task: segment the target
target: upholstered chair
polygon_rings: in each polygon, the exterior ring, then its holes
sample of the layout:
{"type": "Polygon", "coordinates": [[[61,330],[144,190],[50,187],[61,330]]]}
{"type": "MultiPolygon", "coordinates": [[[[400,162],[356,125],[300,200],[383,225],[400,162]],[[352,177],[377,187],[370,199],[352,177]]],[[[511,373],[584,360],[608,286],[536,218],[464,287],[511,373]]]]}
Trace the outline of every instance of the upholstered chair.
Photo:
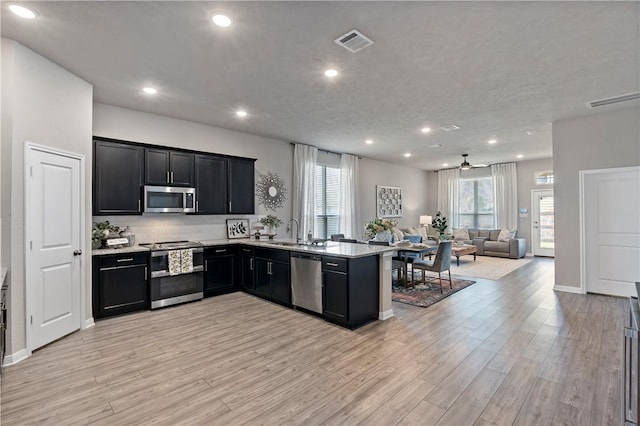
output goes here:
{"type": "Polygon", "coordinates": [[[331,241],[338,241],[342,238],[345,238],[345,235],[343,234],[332,234],[331,237],[331,241]]]}
{"type": "Polygon", "coordinates": [[[448,270],[449,276],[450,287],[452,290],[452,285],[450,269],[451,259],[451,241],[441,241],[433,261],[421,260],[417,260],[413,262],[412,267],[413,271],[418,270],[422,270],[422,276],[421,280],[425,282],[425,276],[424,271],[437,272],[441,289],[441,293],[443,293],[441,273],[448,270]]]}
{"type": "MultiPolygon", "coordinates": [[[[405,269],[405,265],[403,261],[394,259],[392,261],[392,273],[394,270],[398,270],[398,279],[402,279],[404,274],[408,273],[405,269]]],[[[381,241],[369,240],[367,244],[371,245],[390,246],[390,243],[387,241],[381,241]]]]}

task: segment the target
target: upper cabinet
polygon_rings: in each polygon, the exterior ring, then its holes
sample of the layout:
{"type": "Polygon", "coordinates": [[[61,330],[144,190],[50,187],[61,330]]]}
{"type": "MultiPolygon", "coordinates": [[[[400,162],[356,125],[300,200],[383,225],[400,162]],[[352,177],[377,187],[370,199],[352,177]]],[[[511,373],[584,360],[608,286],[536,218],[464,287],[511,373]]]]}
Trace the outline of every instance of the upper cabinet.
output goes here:
{"type": "Polygon", "coordinates": [[[229,207],[228,212],[234,214],[254,214],[255,209],[254,176],[254,160],[250,159],[234,158],[228,159],[229,171],[229,181],[228,185],[229,201],[229,207]]]}
{"type": "Polygon", "coordinates": [[[131,215],[142,214],[143,159],[145,150],[139,146],[97,139],[94,142],[94,168],[93,191],[93,215],[131,215]]]}
{"type": "Polygon", "coordinates": [[[181,186],[194,187],[194,155],[190,153],[170,150],[151,148],[145,148],[145,183],[148,185],[160,185],[181,186]]]}
{"type": "Polygon", "coordinates": [[[196,187],[196,213],[201,214],[253,214],[255,210],[254,167],[256,160],[252,159],[191,151],[181,150],[104,138],[96,137],[94,143],[94,196],[93,215],[143,214],[142,193],[143,185],[196,187]]]}

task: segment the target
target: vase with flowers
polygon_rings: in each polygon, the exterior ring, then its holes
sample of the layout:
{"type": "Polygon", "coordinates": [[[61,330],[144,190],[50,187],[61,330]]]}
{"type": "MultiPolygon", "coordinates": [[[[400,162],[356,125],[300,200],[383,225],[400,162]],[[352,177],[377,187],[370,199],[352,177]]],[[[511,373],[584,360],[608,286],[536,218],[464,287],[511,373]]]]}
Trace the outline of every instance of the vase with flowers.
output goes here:
{"type": "Polygon", "coordinates": [[[372,238],[377,241],[385,241],[392,242],[393,237],[391,231],[397,224],[397,220],[389,219],[375,218],[377,219],[370,220],[365,226],[365,232],[368,237],[372,238]]]}
{"type": "Polygon", "coordinates": [[[440,239],[445,240],[447,236],[446,231],[448,226],[447,219],[440,211],[438,211],[432,221],[432,228],[433,228],[439,231],[440,239]]]}
{"type": "Polygon", "coordinates": [[[276,229],[283,223],[281,219],[274,215],[269,214],[258,221],[267,228],[267,233],[270,239],[274,238],[276,229]]]}

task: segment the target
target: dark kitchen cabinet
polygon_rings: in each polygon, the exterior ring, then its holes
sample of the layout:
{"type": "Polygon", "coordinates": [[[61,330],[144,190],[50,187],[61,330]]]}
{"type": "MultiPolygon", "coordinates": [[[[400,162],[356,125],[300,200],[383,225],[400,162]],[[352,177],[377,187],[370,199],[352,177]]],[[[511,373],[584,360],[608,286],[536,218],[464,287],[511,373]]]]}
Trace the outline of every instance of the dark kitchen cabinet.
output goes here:
{"type": "Polygon", "coordinates": [[[164,185],[194,187],[194,154],[185,152],[152,148],[145,148],[145,183],[148,185],[155,185],[162,186],[164,185]]]}
{"type": "Polygon", "coordinates": [[[238,260],[239,258],[239,271],[238,276],[240,281],[239,285],[242,289],[251,293],[255,292],[255,261],[253,248],[248,246],[240,246],[238,260]]]}
{"type": "Polygon", "coordinates": [[[228,206],[227,201],[227,159],[223,157],[212,155],[195,155],[195,180],[197,213],[206,214],[226,214],[228,206]]]}
{"type": "Polygon", "coordinates": [[[351,328],[355,328],[378,318],[379,305],[378,270],[378,256],[372,256],[351,259],[328,256],[322,256],[323,290],[323,315],[326,320],[351,328]]]}
{"type": "Polygon", "coordinates": [[[236,246],[218,246],[205,249],[204,254],[205,271],[204,272],[204,296],[207,297],[231,292],[236,290],[234,278],[236,257],[236,246]]]}
{"type": "Polygon", "coordinates": [[[139,146],[99,139],[94,139],[93,160],[94,165],[93,176],[93,215],[137,215],[142,214],[143,161],[144,155],[144,149],[139,146]]]}
{"type": "Polygon", "coordinates": [[[228,175],[228,213],[235,214],[254,214],[255,204],[255,200],[254,183],[255,185],[254,172],[255,160],[240,158],[229,158],[228,165],[229,170],[228,175]]]}
{"type": "Polygon", "coordinates": [[[93,275],[92,280],[93,296],[93,314],[95,318],[102,318],[125,313],[148,309],[149,301],[148,272],[148,253],[127,253],[115,255],[93,256],[93,275]]]}
{"type": "Polygon", "coordinates": [[[288,251],[272,249],[255,248],[255,293],[260,296],[264,297],[287,306],[291,306],[290,264],[288,251]]]}

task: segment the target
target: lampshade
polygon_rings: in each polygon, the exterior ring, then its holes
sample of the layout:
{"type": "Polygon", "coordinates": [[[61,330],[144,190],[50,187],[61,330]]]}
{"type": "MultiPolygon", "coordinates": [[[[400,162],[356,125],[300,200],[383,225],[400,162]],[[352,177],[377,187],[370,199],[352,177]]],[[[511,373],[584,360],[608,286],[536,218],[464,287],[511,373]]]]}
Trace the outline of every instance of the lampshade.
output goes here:
{"type": "Polygon", "coordinates": [[[432,216],[425,215],[421,215],[419,219],[420,226],[421,225],[428,225],[432,224],[432,216]]]}

